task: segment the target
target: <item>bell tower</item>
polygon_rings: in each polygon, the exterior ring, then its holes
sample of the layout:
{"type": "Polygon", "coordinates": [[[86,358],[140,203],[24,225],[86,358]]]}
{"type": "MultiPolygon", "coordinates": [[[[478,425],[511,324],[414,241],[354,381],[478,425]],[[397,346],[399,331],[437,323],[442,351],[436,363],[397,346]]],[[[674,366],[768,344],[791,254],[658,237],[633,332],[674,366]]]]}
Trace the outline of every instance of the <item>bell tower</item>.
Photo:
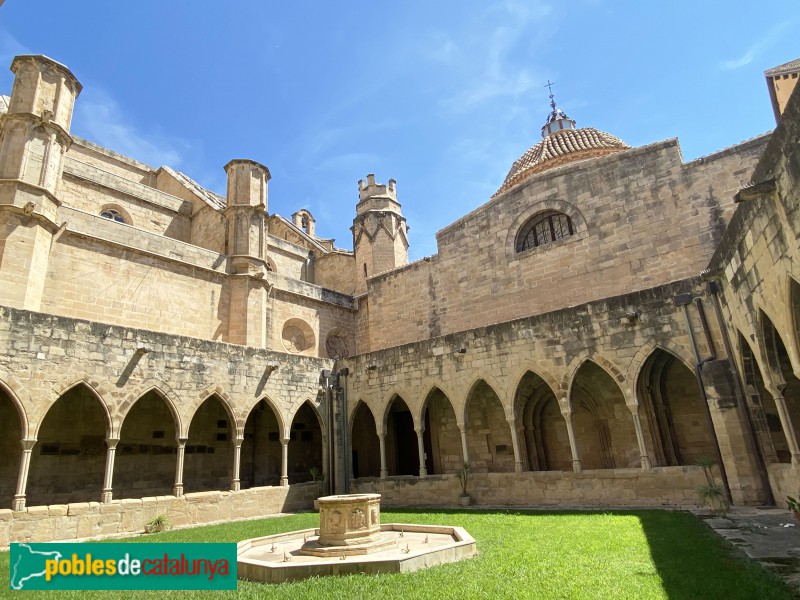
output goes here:
{"type": "Polygon", "coordinates": [[[355,277],[355,296],[367,292],[367,278],[383,272],[408,264],[408,246],[406,218],[401,214],[401,206],[397,200],[395,180],[389,178],[388,185],[376,184],[374,174],[368,174],[366,180],[358,181],[359,199],[352,228],[356,272],[355,277]]]}
{"type": "Polygon", "coordinates": [[[52,237],[57,228],[57,213],[60,203],[57,196],[63,170],[64,155],[73,141],[69,132],[75,100],[83,87],[66,67],[47,57],[39,55],[16,56],[10,68],[15,76],[8,112],[0,117],[0,278],[13,284],[0,287],[0,304],[37,311],[41,304],[52,237]]]}

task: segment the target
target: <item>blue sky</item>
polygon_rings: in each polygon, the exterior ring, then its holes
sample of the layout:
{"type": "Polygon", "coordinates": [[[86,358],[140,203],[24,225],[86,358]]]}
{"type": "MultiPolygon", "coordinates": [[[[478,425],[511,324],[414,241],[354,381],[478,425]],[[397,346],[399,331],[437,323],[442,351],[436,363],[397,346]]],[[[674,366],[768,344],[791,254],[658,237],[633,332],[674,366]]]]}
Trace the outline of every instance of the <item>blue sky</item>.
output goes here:
{"type": "Polygon", "coordinates": [[[154,166],[171,165],[218,193],[225,193],[224,165],[232,158],[251,158],[271,169],[269,210],[287,217],[304,206],[316,217],[318,234],[350,249],[358,180],[373,171],[381,182],[393,177],[410,227],[411,261],[436,252],[435,232],[488,200],[503,180],[512,162],[536,141],[549,108],[545,82],[552,80],[557,102],[577,124],[609,131],[633,147],[678,136],[686,161],[765,132],[775,127],[762,71],[800,56],[796,33],[800,22],[796,1],[646,2],[600,0],[475,2],[467,0],[410,0],[406,2],[206,2],[175,0],[125,2],[8,0],[0,8],[0,93],[9,94],[13,78],[7,67],[16,53],[44,54],[67,65],[84,85],[73,122],[73,133],[154,166]]]}

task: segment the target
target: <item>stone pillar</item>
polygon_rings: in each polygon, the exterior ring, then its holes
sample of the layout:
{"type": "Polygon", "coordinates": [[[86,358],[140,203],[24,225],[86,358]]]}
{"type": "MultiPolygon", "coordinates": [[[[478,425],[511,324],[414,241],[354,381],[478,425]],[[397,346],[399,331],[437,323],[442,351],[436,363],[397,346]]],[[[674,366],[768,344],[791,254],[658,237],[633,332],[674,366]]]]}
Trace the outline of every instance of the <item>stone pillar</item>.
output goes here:
{"type": "Polygon", "coordinates": [[[777,409],[784,434],[785,435],[791,456],[792,465],[796,468],[800,466],[800,449],[798,449],[798,444],[795,431],[793,427],[784,396],[780,392],[772,396],[777,409]]]}
{"type": "Polygon", "coordinates": [[[107,452],[103,490],[102,488],[101,501],[103,503],[111,503],[113,492],[113,473],[114,467],[116,446],[120,440],[119,438],[106,438],[107,452]]]}
{"type": "Polygon", "coordinates": [[[233,461],[232,476],[231,491],[235,492],[240,491],[240,470],[241,448],[243,442],[243,438],[237,437],[234,441],[233,449],[234,449],[233,461]]]}
{"type": "Polygon", "coordinates": [[[572,412],[570,408],[564,409],[563,403],[561,409],[562,416],[565,420],[570,447],[572,456],[573,470],[576,474],[582,472],[582,467],[577,443],[572,420],[572,412]]]}
{"type": "Polygon", "coordinates": [[[237,159],[230,162],[224,167],[228,177],[227,202],[224,214],[227,224],[228,253],[230,258],[231,274],[229,281],[229,317],[227,342],[261,348],[266,347],[268,333],[266,329],[267,293],[264,280],[267,270],[267,232],[268,182],[271,176],[268,168],[254,161],[237,159]]]}
{"type": "Polygon", "coordinates": [[[511,431],[512,444],[515,458],[515,472],[519,474],[523,472],[523,464],[519,439],[519,432],[514,418],[509,418],[507,421],[511,431]]]}
{"type": "Polygon", "coordinates": [[[177,497],[182,497],[184,492],[183,477],[184,466],[185,448],[189,438],[178,438],[177,443],[176,469],[175,482],[173,489],[173,495],[177,497]]]}
{"type": "Polygon", "coordinates": [[[419,477],[427,477],[427,469],[425,463],[424,440],[424,428],[414,428],[417,435],[418,450],[419,458],[419,477]]]}
{"type": "Polygon", "coordinates": [[[386,458],[385,443],[386,431],[378,432],[379,441],[380,455],[380,479],[386,479],[388,475],[388,471],[386,463],[386,458]]]}
{"type": "Polygon", "coordinates": [[[648,455],[643,433],[639,411],[639,406],[637,405],[627,404],[628,407],[632,415],[633,422],[640,452],[641,469],[646,471],[651,469],[651,462],[648,455]]]}
{"type": "Polygon", "coordinates": [[[281,470],[280,487],[286,487],[289,485],[288,478],[288,446],[289,440],[284,438],[280,439],[281,447],[281,470]]]}
{"type": "Polygon", "coordinates": [[[58,229],[57,212],[61,203],[57,196],[63,170],[63,156],[73,141],[69,134],[74,102],[83,87],[66,67],[44,56],[17,56],[10,67],[15,77],[8,113],[3,116],[2,135],[0,139],[0,280],[13,281],[14,285],[0,286],[0,305],[36,311],[40,310],[53,234],[58,229]]]}
{"type": "Polygon", "coordinates": [[[13,499],[12,510],[17,511],[21,511],[25,509],[26,499],[26,489],[32,451],[37,439],[24,439],[21,441],[22,451],[16,493],[13,499]]]}
{"type": "Polygon", "coordinates": [[[457,424],[459,429],[461,438],[462,445],[463,463],[469,463],[469,456],[467,442],[466,424],[457,424]]]}

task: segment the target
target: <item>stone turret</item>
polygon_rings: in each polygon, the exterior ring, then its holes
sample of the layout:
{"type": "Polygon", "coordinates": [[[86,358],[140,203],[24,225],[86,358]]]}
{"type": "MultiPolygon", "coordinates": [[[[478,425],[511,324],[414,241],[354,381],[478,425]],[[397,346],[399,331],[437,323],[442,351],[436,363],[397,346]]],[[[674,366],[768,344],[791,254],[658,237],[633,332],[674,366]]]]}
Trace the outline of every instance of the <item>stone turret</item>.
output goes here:
{"type": "Polygon", "coordinates": [[[231,273],[229,286],[230,294],[230,313],[228,339],[230,343],[263,347],[266,341],[266,316],[267,296],[263,280],[267,271],[267,228],[268,182],[271,177],[268,167],[251,160],[237,159],[229,162],[225,167],[227,175],[227,203],[224,213],[227,223],[227,244],[231,273]]]}
{"type": "Polygon", "coordinates": [[[8,112],[0,118],[0,229],[6,232],[0,240],[0,269],[3,280],[17,282],[0,290],[0,304],[39,311],[44,286],[52,234],[57,228],[57,212],[60,202],[57,197],[63,169],[64,155],[73,141],[69,133],[75,99],[83,88],[69,69],[47,57],[38,56],[17,56],[12,63],[11,70],[15,76],[8,112]]]}
{"type": "Polygon", "coordinates": [[[402,216],[400,204],[397,200],[395,180],[390,179],[386,185],[376,183],[374,174],[368,174],[367,179],[358,181],[359,199],[352,229],[356,271],[355,295],[367,292],[366,279],[375,275],[408,264],[408,244],[406,219],[402,216]]]}

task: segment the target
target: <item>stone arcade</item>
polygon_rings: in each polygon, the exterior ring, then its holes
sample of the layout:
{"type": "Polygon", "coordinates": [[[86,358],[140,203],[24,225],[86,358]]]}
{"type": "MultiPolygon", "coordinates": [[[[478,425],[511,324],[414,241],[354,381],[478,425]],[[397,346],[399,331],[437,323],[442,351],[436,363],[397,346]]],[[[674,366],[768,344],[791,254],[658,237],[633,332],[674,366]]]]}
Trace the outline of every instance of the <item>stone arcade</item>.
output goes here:
{"type": "Polygon", "coordinates": [[[780,503],[800,486],[797,429],[800,425],[800,186],[800,93],[791,94],[800,60],[766,72],[779,127],[774,132],[684,164],[675,138],[632,149],[608,133],[578,126],[554,104],[537,143],[515,162],[498,192],[483,205],[437,233],[438,253],[409,265],[407,229],[394,180],[382,185],[371,174],[359,183],[351,252],[337,248],[306,209],[286,218],[268,211],[269,168],[249,159],[227,163],[227,195],[221,198],[169,166],[151,167],[70,134],[70,121],[82,85],[68,68],[44,56],[19,56],[10,65],[16,79],[10,96],[0,101],[0,542],[78,538],[139,530],[147,519],[163,512],[177,525],[248,517],[309,507],[322,490],[310,472],[323,471],[326,493],[382,493],[384,505],[456,503],[460,489],[454,473],[466,461],[473,466],[469,492],[477,504],[534,505],[697,505],[695,489],[704,476],[694,464],[700,456],[718,456],[734,504],[780,503]]]}

